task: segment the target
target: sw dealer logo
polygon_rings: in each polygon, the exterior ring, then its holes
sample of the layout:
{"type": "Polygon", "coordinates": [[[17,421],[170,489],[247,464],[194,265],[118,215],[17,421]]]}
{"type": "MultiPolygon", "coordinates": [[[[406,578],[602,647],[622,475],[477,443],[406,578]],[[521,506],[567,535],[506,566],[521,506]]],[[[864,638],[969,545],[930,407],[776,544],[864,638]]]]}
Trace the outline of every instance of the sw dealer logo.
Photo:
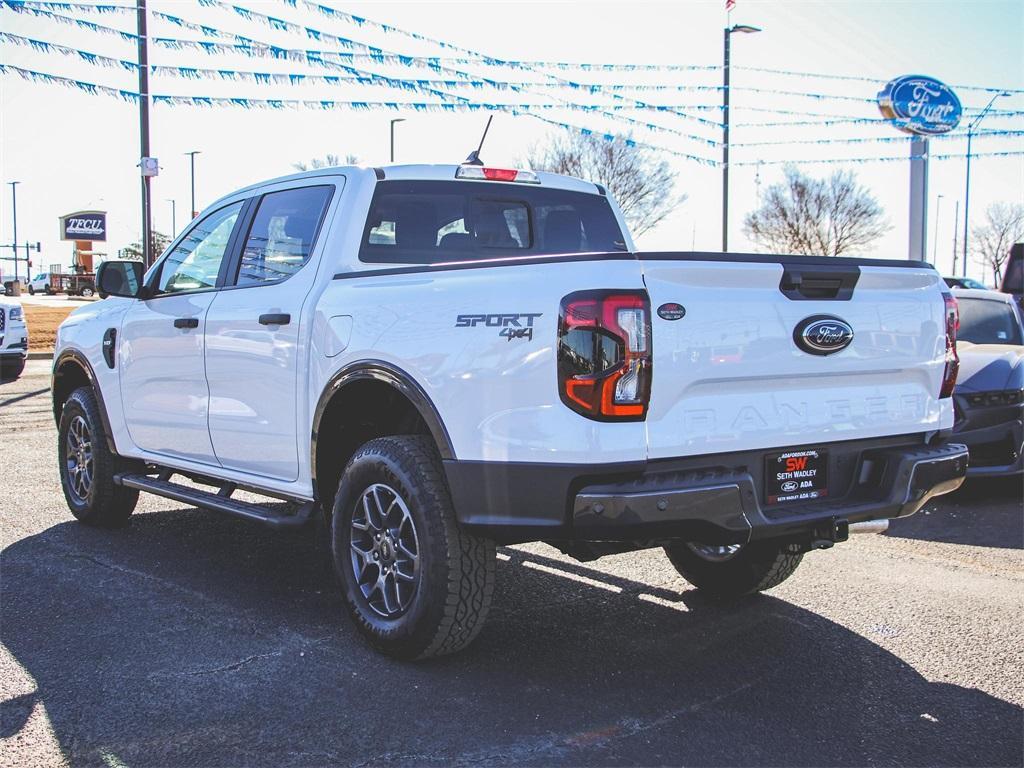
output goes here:
{"type": "Polygon", "coordinates": [[[814,450],[804,450],[766,456],[765,493],[767,504],[773,504],[797,501],[809,501],[824,498],[827,494],[827,476],[828,458],[826,452],[814,450]]]}

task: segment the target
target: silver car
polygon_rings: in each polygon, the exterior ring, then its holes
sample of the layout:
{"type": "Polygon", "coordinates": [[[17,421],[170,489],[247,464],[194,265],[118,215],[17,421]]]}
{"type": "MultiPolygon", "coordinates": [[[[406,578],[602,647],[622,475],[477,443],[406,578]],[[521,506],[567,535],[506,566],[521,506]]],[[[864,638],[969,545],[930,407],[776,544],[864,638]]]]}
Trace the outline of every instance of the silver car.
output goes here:
{"type": "Polygon", "coordinates": [[[957,349],[960,360],[960,371],[954,395],[956,415],[954,430],[957,441],[966,444],[970,451],[969,476],[1015,475],[1024,472],[1024,319],[1011,295],[988,290],[954,289],[953,293],[959,304],[960,325],[957,337],[957,349]]]}

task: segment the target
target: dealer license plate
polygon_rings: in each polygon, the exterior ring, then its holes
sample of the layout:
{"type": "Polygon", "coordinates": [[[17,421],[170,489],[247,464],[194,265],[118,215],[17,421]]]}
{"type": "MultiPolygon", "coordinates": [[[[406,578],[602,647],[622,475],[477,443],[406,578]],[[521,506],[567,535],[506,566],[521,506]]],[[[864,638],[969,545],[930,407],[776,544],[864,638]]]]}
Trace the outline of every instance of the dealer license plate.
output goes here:
{"type": "Polygon", "coordinates": [[[815,450],[800,450],[766,455],[765,486],[766,503],[771,504],[819,499],[828,496],[827,480],[828,460],[827,452],[815,450]]]}

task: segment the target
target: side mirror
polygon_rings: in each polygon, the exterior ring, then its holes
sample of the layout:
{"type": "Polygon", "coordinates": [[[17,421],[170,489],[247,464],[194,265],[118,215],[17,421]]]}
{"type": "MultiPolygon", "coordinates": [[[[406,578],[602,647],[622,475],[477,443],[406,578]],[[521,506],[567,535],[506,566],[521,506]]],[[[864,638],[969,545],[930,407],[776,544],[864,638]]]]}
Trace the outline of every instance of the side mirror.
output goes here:
{"type": "Polygon", "coordinates": [[[138,261],[105,261],[100,264],[97,271],[97,284],[99,293],[102,299],[108,296],[135,298],[140,296],[143,285],[143,264],[138,261]]]}

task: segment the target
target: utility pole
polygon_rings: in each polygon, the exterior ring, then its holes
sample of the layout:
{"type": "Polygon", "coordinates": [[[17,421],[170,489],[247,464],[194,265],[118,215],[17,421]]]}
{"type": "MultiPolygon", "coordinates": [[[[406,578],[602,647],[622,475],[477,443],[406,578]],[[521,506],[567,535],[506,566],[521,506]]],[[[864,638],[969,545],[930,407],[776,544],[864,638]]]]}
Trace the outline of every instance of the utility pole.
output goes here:
{"type": "Polygon", "coordinates": [[[153,263],[152,241],[151,185],[150,179],[157,169],[150,156],[148,50],[146,0],[137,0],[137,16],[139,87],[140,153],[141,192],[142,202],[142,247],[143,263],[148,267],[153,263]]]}
{"type": "Polygon", "coordinates": [[[958,255],[958,242],[959,220],[959,200],[956,200],[955,211],[953,234],[953,258],[951,275],[956,276],[956,271],[958,255]]]}
{"type": "Polygon", "coordinates": [[[939,223],[939,215],[941,208],[941,200],[945,197],[941,194],[938,194],[936,200],[935,224],[934,228],[933,245],[933,261],[932,259],[933,266],[937,266],[938,227],[939,223]]]}
{"type": "Polygon", "coordinates": [[[12,188],[12,206],[13,244],[14,266],[15,271],[14,278],[16,282],[18,279],[18,250],[17,227],[16,187],[21,181],[8,182],[12,188]]]}
{"type": "Polygon", "coordinates": [[[737,24],[730,27],[724,27],[723,62],[723,129],[722,162],[723,177],[722,186],[722,252],[728,252],[729,164],[730,93],[730,75],[731,35],[738,32],[747,33],[760,32],[760,28],[748,25],[737,24]]]}
{"type": "Polygon", "coordinates": [[[195,155],[201,153],[201,151],[192,151],[184,153],[190,157],[190,173],[191,195],[191,218],[195,218],[199,213],[196,209],[195,192],[195,155]]]}

